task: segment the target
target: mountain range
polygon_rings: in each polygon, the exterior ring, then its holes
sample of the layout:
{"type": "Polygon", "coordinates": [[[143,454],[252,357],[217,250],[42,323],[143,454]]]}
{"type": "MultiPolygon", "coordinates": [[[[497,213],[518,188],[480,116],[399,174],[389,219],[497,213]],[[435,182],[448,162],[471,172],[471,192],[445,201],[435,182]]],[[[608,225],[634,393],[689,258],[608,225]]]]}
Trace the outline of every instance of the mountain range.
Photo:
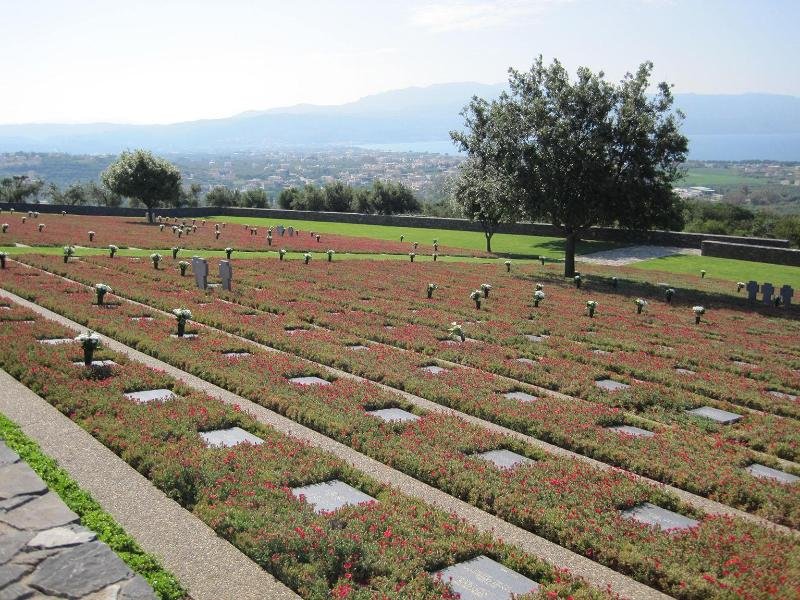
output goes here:
{"type": "MultiPolygon", "coordinates": [[[[334,106],[302,105],[241,113],[227,118],[191,121],[164,125],[132,125],[105,123],[81,124],[38,124],[0,125],[0,152],[30,151],[96,154],[115,153],[127,148],[147,148],[160,153],[216,153],[282,147],[365,146],[401,147],[411,149],[434,142],[447,149],[448,132],[463,125],[459,113],[473,95],[490,99],[496,97],[505,86],[474,83],[450,83],[423,87],[406,88],[367,96],[354,102],[334,106]]],[[[675,105],[686,114],[683,130],[690,139],[690,157],[705,160],[742,160],[747,159],[800,160],[800,97],[766,94],[721,95],[677,94],[675,105]]]]}

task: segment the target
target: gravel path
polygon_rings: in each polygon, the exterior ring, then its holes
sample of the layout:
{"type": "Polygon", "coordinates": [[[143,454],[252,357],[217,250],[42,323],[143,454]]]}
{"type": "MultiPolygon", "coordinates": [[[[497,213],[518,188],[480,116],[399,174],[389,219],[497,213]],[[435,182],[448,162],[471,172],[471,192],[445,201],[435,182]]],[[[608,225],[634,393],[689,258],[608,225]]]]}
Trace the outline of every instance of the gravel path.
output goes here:
{"type": "Polygon", "coordinates": [[[613,266],[620,266],[627,265],[651,259],[675,255],[700,255],[701,251],[698,249],[662,246],[632,246],[621,248],[577,256],[576,260],[586,263],[613,266]]]}

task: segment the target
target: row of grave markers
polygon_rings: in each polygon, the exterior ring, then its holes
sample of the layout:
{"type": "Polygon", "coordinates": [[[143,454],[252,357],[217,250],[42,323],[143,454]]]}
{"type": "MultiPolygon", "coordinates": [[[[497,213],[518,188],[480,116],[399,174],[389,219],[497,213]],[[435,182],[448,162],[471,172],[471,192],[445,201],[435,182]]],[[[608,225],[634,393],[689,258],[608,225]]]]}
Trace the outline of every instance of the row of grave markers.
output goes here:
{"type": "MultiPolygon", "coordinates": [[[[208,279],[208,263],[206,259],[199,257],[192,257],[192,268],[196,284],[199,289],[205,290],[209,288],[208,279]]],[[[219,275],[221,282],[221,287],[227,291],[231,291],[232,275],[232,267],[229,260],[221,260],[219,264],[219,275]]]]}
{"type": "MultiPolygon", "coordinates": [[[[767,282],[759,286],[758,282],[752,280],[747,283],[746,288],[748,295],[748,301],[754,304],[757,300],[757,295],[760,291],[762,295],[762,302],[766,305],[771,305],[774,303],[773,296],[777,290],[771,283],[767,282]]],[[[786,284],[780,288],[779,295],[783,304],[786,308],[790,306],[794,291],[790,285],[786,284]]]]}

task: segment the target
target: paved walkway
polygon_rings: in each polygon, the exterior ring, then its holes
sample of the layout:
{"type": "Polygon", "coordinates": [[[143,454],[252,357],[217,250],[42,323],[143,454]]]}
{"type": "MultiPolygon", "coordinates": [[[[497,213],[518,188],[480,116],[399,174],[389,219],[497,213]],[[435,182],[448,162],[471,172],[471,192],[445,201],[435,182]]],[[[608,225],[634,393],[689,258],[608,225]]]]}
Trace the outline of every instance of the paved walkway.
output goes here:
{"type": "Polygon", "coordinates": [[[110,600],[148,600],[157,598],[149,583],[134,572],[104,543],[97,540],[93,532],[78,524],[79,517],[66,506],[57,494],[50,491],[38,475],[0,440],[0,600],[20,600],[30,598],[56,598],[110,600]]]}
{"type": "Polygon", "coordinates": [[[643,246],[634,246],[604,251],[578,256],[576,260],[587,263],[612,266],[620,266],[627,265],[646,260],[681,254],[684,255],[700,255],[700,249],[685,248],[664,246],[643,246]]]}

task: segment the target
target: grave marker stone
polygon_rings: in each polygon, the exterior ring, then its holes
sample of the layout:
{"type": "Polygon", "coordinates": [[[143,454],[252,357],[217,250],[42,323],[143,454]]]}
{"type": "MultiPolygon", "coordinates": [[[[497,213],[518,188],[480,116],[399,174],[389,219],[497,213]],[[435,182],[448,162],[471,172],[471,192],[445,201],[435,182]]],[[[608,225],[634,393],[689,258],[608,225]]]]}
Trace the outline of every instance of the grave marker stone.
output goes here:
{"type": "Polygon", "coordinates": [[[221,260],[219,264],[219,275],[222,283],[221,284],[222,288],[227,291],[231,291],[232,271],[232,267],[229,260],[221,260]]]}
{"type": "Polygon", "coordinates": [[[62,344],[73,343],[75,340],[71,338],[49,338],[43,339],[38,340],[39,343],[51,345],[57,345],[62,344]]]}
{"type": "Polygon", "coordinates": [[[282,238],[284,236],[285,230],[284,226],[281,224],[280,223],[277,227],[279,234],[282,238]]]}
{"type": "Polygon", "coordinates": [[[316,513],[333,512],[344,506],[376,501],[374,498],[339,480],[331,481],[299,487],[292,489],[292,494],[297,498],[304,497],[306,502],[311,505],[316,513]]]}
{"type": "Polygon", "coordinates": [[[757,281],[752,280],[747,283],[746,288],[748,295],[748,301],[752,303],[756,301],[759,289],[759,285],[757,281]]]}
{"type": "Polygon", "coordinates": [[[501,469],[512,469],[523,464],[530,464],[534,462],[532,459],[506,449],[497,449],[475,454],[474,456],[492,463],[497,467],[501,469]]]}
{"type": "Polygon", "coordinates": [[[646,502],[621,513],[624,518],[631,519],[645,524],[657,526],[664,531],[688,529],[698,525],[698,521],[671,511],[662,508],[648,502],[646,502]]]}
{"type": "Polygon", "coordinates": [[[197,287],[204,290],[209,286],[207,280],[208,276],[208,264],[206,259],[199,257],[192,257],[192,269],[195,279],[197,287]]]}
{"type": "Polygon", "coordinates": [[[515,359],[515,362],[523,364],[528,366],[532,366],[536,364],[536,361],[533,360],[528,358],[523,357],[515,359]]]}
{"type": "Polygon", "coordinates": [[[522,402],[532,402],[538,399],[537,397],[525,392],[519,391],[513,391],[502,394],[505,398],[515,400],[522,402]]]}
{"type": "Polygon", "coordinates": [[[171,400],[177,396],[169,389],[153,389],[151,390],[146,390],[127,393],[123,394],[125,398],[140,404],[143,404],[157,400],[171,400]]]}
{"type": "Polygon", "coordinates": [[[781,287],[780,292],[780,296],[782,300],[784,306],[788,308],[790,306],[794,291],[792,287],[787,284],[781,287]]]}
{"type": "Polygon", "coordinates": [[[244,442],[256,445],[263,443],[262,439],[254,435],[239,427],[233,427],[233,428],[203,432],[199,434],[207,446],[219,448],[224,447],[231,447],[244,442]]]}
{"type": "Polygon", "coordinates": [[[756,463],[746,467],[746,471],[755,477],[765,479],[770,479],[787,484],[792,484],[800,481],[800,477],[780,470],[775,469],[756,463]]]}
{"type": "Polygon", "coordinates": [[[435,365],[431,365],[423,367],[422,366],[422,370],[428,373],[436,375],[447,371],[448,369],[435,365]]]}
{"type": "Polygon", "coordinates": [[[772,396],[779,399],[784,400],[792,401],[793,402],[797,400],[798,396],[796,395],[778,391],[776,390],[771,390],[767,392],[772,396]]]}
{"type": "Polygon", "coordinates": [[[732,424],[742,420],[742,415],[707,406],[703,406],[692,410],[686,410],[687,414],[706,418],[720,424],[732,424]]]}
{"type": "Polygon", "coordinates": [[[382,409],[367,411],[367,414],[374,416],[388,422],[406,422],[420,420],[419,416],[399,408],[386,408],[382,409]]]}
{"type": "Polygon", "coordinates": [[[635,437],[653,437],[655,434],[651,431],[633,426],[622,425],[620,426],[616,426],[608,427],[609,431],[614,431],[635,437]]]}
{"type": "Polygon", "coordinates": [[[608,391],[615,391],[628,388],[630,387],[630,385],[610,379],[604,379],[600,380],[596,380],[595,384],[602,389],[608,391]]]}
{"type": "Polygon", "coordinates": [[[434,577],[439,577],[443,583],[447,584],[463,600],[509,600],[514,596],[535,592],[539,589],[539,584],[528,578],[481,554],[474,559],[456,564],[434,573],[434,577]]]}
{"type": "Polygon", "coordinates": [[[313,376],[307,376],[305,377],[297,377],[289,379],[290,382],[299,385],[330,385],[331,382],[321,378],[313,376]]]}
{"type": "Polygon", "coordinates": [[[772,305],[772,297],[775,290],[774,286],[770,283],[764,283],[761,287],[762,296],[762,300],[764,304],[768,305],[772,305]]]}
{"type": "Polygon", "coordinates": [[[287,229],[287,232],[290,238],[291,237],[294,235],[294,228],[291,226],[290,225],[287,229]]]}

